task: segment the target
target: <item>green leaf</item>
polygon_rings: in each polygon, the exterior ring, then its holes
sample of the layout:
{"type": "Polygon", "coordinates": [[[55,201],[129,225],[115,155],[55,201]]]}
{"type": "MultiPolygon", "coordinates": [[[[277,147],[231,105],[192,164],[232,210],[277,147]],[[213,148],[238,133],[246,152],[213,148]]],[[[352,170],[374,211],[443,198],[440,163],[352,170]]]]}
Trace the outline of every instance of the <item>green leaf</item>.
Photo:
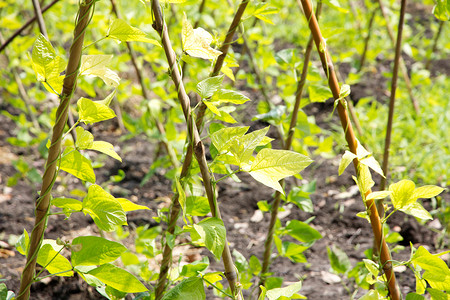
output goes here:
{"type": "Polygon", "coordinates": [[[327,246],[327,251],[331,266],[333,270],[340,274],[344,274],[345,273],[351,269],[351,265],[348,257],[344,251],[334,245],[331,248],[327,246]]]}
{"type": "Polygon", "coordinates": [[[324,2],[330,6],[338,10],[338,11],[342,13],[346,13],[349,11],[346,9],[342,8],[338,1],[336,0],[325,0],[324,2]]]}
{"type": "Polygon", "coordinates": [[[211,102],[204,100],[203,102],[207,107],[210,110],[216,115],[220,116],[221,115],[221,111],[211,102]]]}
{"type": "Polygon", "coordinates": [[[328,99],[332,98],[333,96],[329,88],[324,86],[318,85],[309,85],[308,88],[309,98],[311,102],[324,102],[328,99]]]}
{"type": "Polygon", "coordinates": [[[308,243],[322,238],[322,236],[317,230],[313,228],[309,225],[303,222],[296,220],[292,220],[287,223],[286,229],[288,234],[299,241],[308,243]]]}
{"type": "Polygon", "coordinates": [[[390,195],[392,193],[389,191],[381,191],[377,192],[373,192],[368,195],[367,194],[366,200],[374,200],[383,199],[390,195]]]}
{"type": "Polygon", "coordinates": [[[210,208],[208,200],[206,197],[198,196],[190,196],[186,198],[186,213],[193,216],[204,216],[210,212],[210,208]]]}
{"type": "Polygon", "coordinates": [[[61,157],[60,169],[71,174],[80,179],[89,182],[94,183],[96,179],[95,174],[92,167],[91,161],[82,155],[74,148],[68,147],[64,151],[61,157]]]}
{"type": "Polygon", "coordinates": [[[212,143],[216,148],[219,153],[220,154],[221,154],[229,149],[232,141],[241,137],[248,131],[249,127],[247,126],[245,127],[226,127],[210,134],[210,136],[212,143]]]}
{"type": "Polygon", "coordinates": [[[268,186],[273,188],[283,194],[285,193],[278,181],[286,177],[297,174],[309,165],[312,161],[311,159],[301,154],[295,152],[284,150],[274,150],[265,148],[259,152],[251,166],[249,174],[256,180],[268,186]]]}
{"type": "Polygon", "coordinates": [[[359,167],[359,173],[356,182],[359,188],[360,192],[363,197],[374,185],[375,184],[372,178],[369,168],[365,165],[360,164],[359,167]]]}
{"type": "Polygon", "coordinates": [[[107,32],[106,37],[118,40],[121,42],[127,42],[136,41],[150,43],[155,45],[161,47],[160,43],[156,40],[147,38],[147,34],[139,29],[135,27],[131,26],[124,21],[120,19],[115,19],[110,25],[107,32]]]}
{"type": "Polygon", "coordinates": [[[99,102],[88,99],[81,97],[77,102],[77,107],[79,115],[79,121],[88,124],[110,119],[116,116],[113,110],[107,106],[99,102]]]}
{"type": "Polygon", "coordinates": [[[242,164],[249,164],[253,153],[256,148],[264,138],[269,129],[269,126],[262,129],[254,131],[231,141],[229,150],[233,155],[238,165],[242,167],[242,164]]]}
{"type": "MultiPolygon", "coordinates": [[[[427,299],[423,296],[419,294],[415,293],[408,293],[406,296],[405,300],[425,300],[427,299]]],[[[446,298],[445,300],[447,300],[446,298]]]]}
{"type": "Polygon", "coordinates": [[[280,298],[281,297],[286,297],[290,299],[293,295],[297,293],[302,287],[302,282],[300,281],[296,283],[295,283],[283,288],[277,288],[269,290],[266,293],[266,297],[267,297],[271,300],[275,300],[280,298]]]}
{"type": "Polygon", "coordinates": [[[448,21],[450,18],[450,2],[447,0],[436,0],[436,4],[433,8],[433,13],[435,17],[441,21],[448,21]]]}
{"type": "Polygon", "coordinates": [[[202,300],[206,299],[206,296],[204,290],[203,282],[201,278],[197,277],[192,277],[184,280],[166,293],[162,299],[163,300],[202,300]]]}
{"type": "Polygon", "coordinates": [[[261,272],[262,268],[261,262],[260,262],[256,256],[252,255],[249,260],[249,264],[250,270],[252,273],[252,274],[256,276],[261,272]]]}
{"type": "Polygon", "coordinates": [[[389,186],[389,191],[391,191],[391,200],[393,205],[396,209],[400,209],[406,206],[415,202],[417,200],[413,198],[415,187],[415,183],[410,180],[402,180],[389,186]]]}
{"type": "Polygon", "coordinates": [[[260,296],[259,294],[258,300],[264,300],[266,298],[267,290],[264,286],[260,285],[261,291],[260,296]]]}
{"type": "Polygon", "coordinates": [[[380,300],[387,299],[384,296],[380,295],[378,291],[376,290],[371,290],[368,292],[360,298],[358,299],[361,300],[380,300]]]}
{"type": "Polygon", "coordinates": [[[125,212],[133,211],[138,210],[149,210],[151,209],[146,206],[136,204],[129,200],[125,198],[116,198],[116,199],[120,204],[125,212]]]}
{"type": "Polygon", "coordinates": [[[444,191],[444,189],[440,187],[432,185],[428,185],[420,187],[419,187],[414,190],[412,198],[413,197],[414,199],[423,198],[430,198],[434,197],[438,195],[444,191]]]}
{"type": "Polygon", "coordinates": [[[118,242],[110,241],[101,237],[91,236],[85,236],[83,237],[77,237],[72,241],[72,245],[81,245],[80,250],[76,251],[72,251],[71,259],[73,266],[84,265],[84,266],[95,265],[100,265],[111,262],[122,256],[120,255],[128,249],[118,242]]]}
{"type": "Polygon", "coordinates": [[[83,212],[86,214],[90,214],[96,224],[101,230],[108,231],[114,231],[116,225],[127,225],[125,212],[118,200],[111,195],[99,186],[94,184],[89,187],[87,196],[83,200],[83,212]]]}
{"type": "Polygon", "coordinates": [[[55,51],[51,44],[43,34],[39,34],[39,35],[34,44],[33,43],[32,58],[33,62],[43,67],[48,64],[52,62],[56,55],[55,51]]]}
{"type": "Polygon", "coordinates": [[[346,150],[340,162],[339,169],[339,175],[341,175],[348,166],[357,156],[353,153],[349,151],[346,150]]]}
{"type": "Polygon", "coordinates": [[[351,90],[349,85],[347,84],[343,84],[340,89],[339,98],[344,98],[350,95],[351,90]]]}
{"type": "Polygon", "coordinates": [[[93,144],[94,138],[92,134],[88,131],[84,130],[81,126],[77,126],[75,129],[77,138],[76,141],[75,146],[78,150],[89,149],[93,144]]]}
{"type": "Polygon", "coordinates": [[[381,176],[385,177],[381,168],[379,164],[375,159],[372,154],[372,153],[368,152],[360,143],[361,142],[357,141],[357,156],[360,163],[369,167],[374,171],[381,175],[381,176]]]}
{"type": "Polygon", "coordinates": [[[109,95],[104,98],[106,99],[94,101],[97,103],[102,104],[109,107],[110,104],[114,98],[116,93],[116,90],[113,90],[109,95]]]}
{"type": "Polygon", "coordinates": [[[111,157],[116,159],[121,162],[122,162],[122,160],[119,155],[115,152],[114,147],[111,143],[103,141],[94,141],[90,147],[87,149],[98,151],[110,156],[111,157]]]}
{"type": "Polygon", "coordinates": [[[178,177],[176,177],[175,180],[176,184],[176,188],[178,195],[178,202],[179,202],[182,209],[184,222],[187,223],[186,216],[186,195],[184,190],[180,182],[178,177]]]}
{"type": "Polygon", "coordinates": [[[44,240],[42,245],[38,253],[37,259],[37,263],[42,266],[45,267],[50,274],[54,274],[57,276],[73,276],[72,266],[68,260],[63,256],[59,253],[64,246],[57,245],[56,241],[50,240],[44,240]]]}
{"type": "Polygon", "coordinates": [[[364,264],[367,269],[373,276],[378,277],[379,273],[378,266],[374,261],[367,259],[363,259],[364,264]]]}
{"type": "Polygon", "coordinates": [[[148,291],[148,289],[133,275],[126,271],[111,264],[104,264],[86,273],[95,277],[107,285],[112,287],[120,291],[130,293],[136,293],[148,291]]]}
{"type": "MultiPolygon", "coordinates": [[[[280,243],[281,243],[277,248],[279,252],[281,256],[289,258],[291,260],[296,263],[305,263],[307,262],[306,258],[303,254],[303,252],[307,250],[309,247],[286,241],[281,242],[281,240],[278,241],[280,243]],[[281,248],[279,250],[278,247],[279,247],[281,248]]],[[[277,238],[276,240],[275,238],[275,244],[277,243],[277,238]]]]}
{"type": "Polygon", "coordinates": [[[209,262],[208,257],[205,256],[201,261],[196,261],[192,263],[184,265],[183,266],[179,276],[181,276],[185,278],[190,277],[194,277],[198,275],[198,272],[201,272],[205,270],[209,266],[209,262]]]}
{"type": "Polygon", "coordinates": [[[210,77],[203,80],[198,83],[196,88],[197,92],[203,100],[211,97],[215,94],[222,84],[224,76],[225,75],[220,75],[218,76],[210,77]]]}
{"type": "Polygon", "coordinates": [[[15,245],[16,248],[19,253],[26,256],[28,251],[29,243],[29,235],[25,228],[24,231],[20,236],[17,241],[15,245]]]}
{"type": "MultiPolygon", "coordinates": [[[[449,299],[449,295],[443,291],[433,288],[427,288],[427,292],[431,295],[431,299],[434,300],[447,300],[449,299]]],[[[423,298],[425,299],[424,296],[423,298]]]]}
{"type": "Polygon", "coordinates": [[[82,211],[82,202],[78,200],[70,198],[56,198],[52,199],[51,204],[55,206],[63,209],[67,216],[70,216],[71,212],[76,211],[82,211]]]}
{"type": "Polygon", "coordinates": [[[81,76],[96,76],[102,79],[107,85],[117,87],[119,84],[120,79],[118,75],[113,71],[107,67],[111,60],[114,55],[83,55],[81,59],[80,73],[78,74],[81,76]]]}
{"type": "Polygon", "coordinates": [[[237,105],[242,104],[248,101],[250,101],[250,99],[244,95],[238,92],[233,90],[221,89],[216,95],[218,101],[223,102],[237,104],[237,105]]]}
{"type": "Polygon", "coordinates": [[[212,60],[216,58],[223,53],[210,47],[210,45],[213,40],[212,35],[202,28],[198,28],[194,29],[187,19],[185,12],[184,14],[182,29],[182,40],[183,50],[188,54],[193,57],[195,57],[212,60]]]}
{"type": "Polygon", "coordinates": [[[418,202],[414,202],[402,207],[399,210],[407,214],[423,220],[432,220],[433,218],[429,212],[419,203],[418,202]]]}
{"type": "Polygon", "coordinates": [[[433,288],[434,283],[446,283],[449,287],[450,277],[450,272],[449,268],[444,261],[437,256],[431,254],[421,245],[414,254],[411,260],[413,264],[418,264],[424,271],[423,278],[427,280],[433,288]],[[433,282],[433,284],[430,283],[433,282]]]}
{"type": "Polygon", "coordinates": [[[293,187],[289,193],[287,198],[286,201],[289,202],[293,203],[299,207],[302,210],[309,213],[312,213],[314,209],[313,204],[309,196],[310,194],[315,192],[316,188],[316,182],[315,180],[299,187],[293,187]]]}
{"type": "Polygon", "coordinates": [[[197,224],[194,224],[194,228],[207,248],[215,255],[216,259],[220,259],[222,255],[226,240],[226,230],[222,220],[217,218],[211,217],[212,218],[207,218],[201,221],[197,224]]]}
{"type": "Polygon", "coordinates": [[[255,115],[252,119],[252,121],[259,120],[263,120],[268,122],[272,121],[277,124],[279,124],[285,114],[286,110],[286,106],[282,105],[278,105],[266,113],[260,114],[255,115]]]}

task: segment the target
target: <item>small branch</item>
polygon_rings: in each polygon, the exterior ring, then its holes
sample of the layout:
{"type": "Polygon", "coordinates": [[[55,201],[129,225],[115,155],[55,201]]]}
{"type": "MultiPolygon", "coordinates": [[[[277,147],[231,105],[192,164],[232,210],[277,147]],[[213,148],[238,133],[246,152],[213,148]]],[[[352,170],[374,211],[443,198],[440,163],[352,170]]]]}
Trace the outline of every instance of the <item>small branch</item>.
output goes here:
{"type": "MultiPolygon", "coordinates": [[[[29,26],[34,22],[36,21],[36,16],[35,16],[29,20],[20,28],[9,38],[0,46],[0,52],[4,50],[7,46],[29,26]]],[[[60,1],[61,0],[55,0],[49,4],[42,9],[42,13],[44,13],[54,5],[60,1]]]]}
{"type": "Polygon", "coordinates": [[[39,25],[40,32],[48,39],[48,36],[45,24],[42,13],[39,1],[37,0],[32,0],[35,13],[38,25],[39,25]]]}
{"type": "Polygon", "coordinates": [[[364,42],[364,46],[360,61],[360,66],[359,64],[358,72],[360,72],[363,68],[365,63],[366,55],[368,48],[368,46],[372,31],[372,28],[376,14],[377,9],[374,9],[369,20],[367,31],[367,35],[365,38],[364,42]]]}

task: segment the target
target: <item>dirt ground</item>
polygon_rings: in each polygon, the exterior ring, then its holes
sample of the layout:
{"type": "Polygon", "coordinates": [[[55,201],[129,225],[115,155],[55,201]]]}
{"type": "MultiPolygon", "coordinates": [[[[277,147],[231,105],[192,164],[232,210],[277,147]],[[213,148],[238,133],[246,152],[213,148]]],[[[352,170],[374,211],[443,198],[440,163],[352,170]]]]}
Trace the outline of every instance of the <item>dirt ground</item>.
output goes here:
{"type": "MultiPolygon", "coordinates": [[[[351,297],[348,290],[353,291],[353,283],[344,278],[332,274],[327,256],[326,246],[336,245],[348,255],[353,266],[364,258],[363,252],[372,246],[371,226],[355,214],[364,210],[358,191],[351,177],[353,171],[347,171],[341,176],[337,177],[338,157],[331,159],[315,157],[315,162],[303,172],[304,182],[317,179],[317,190],[311,197],[315,208],[312,214],[301,211],[295,206],[288,205],[282,215],[282,224],[291,219],[304,220],[315,217],[311,224],[324,236],[305,252],[308,264],[295,264],[286,258],[275,258],[271,268],[275,276],[283,277],[286,282],[295,282],[301,277],[305,278],[301,293],[311,299],[322,299],[332,297],[344,299],[351,297]]],[[[10,290],[18,291],[20,273],[26,260],[8,242],[12,235],[20,235],[25,227],[29,233],[32,229],[34,201],[38,187],[24,181],[20,181],[13,189],[6,186],[7,179],[16,172],[10,161],[22,157],[41,171],[44,167],[36,148],[22,149],[12,147],[6,142],[6,138],[14,135],[14,123],[0,114],[0,209],[0,274],[10,290]]],[[[152,217],[156,216],[156,209],[168,204],[171,195],[170,182],[162,173],[156,173],[143,187],[139,186],[154,158],[152,142],[141,136],[119,143],[120,135],[113,120],[98,127],[92,127],[94,136],[118,145],[123,158],[122,163],[108,159],[105,166],[96,170],[97,183],[104,182],[119,169],[125,170],[126,177],[112,190],[115,195],[132,197],[153,210],[128,213],[129,228],[147,224],[156,225],[152,217]]],[[[226,227],[231,249],[240,251],[248,260],[252,254],[261,259],[269,220],[269,213],[260,220],[252,219],[258,209],[257,202],[261,200],[271,200],[272,190],[257,183],[248,176],[240,176],[243,182],[237,184],[231,180],[224,180],[218,185],[220,206],[226,227]]],[[[94,288],[87,285],[76,275],[72,278],[50,278],[32,286],[32,299],[95,299],[102,298],[94,288]]],[[[416,220],[400,213],[389,221],[389,225],[404,237],[402,244],[407,246],[411,241],[416,247],[424,245],[434,252],[437,234],[426,226],[419,226],[416,220]]],[[[74,214],[66,221],[63,216],[51,216],[45,237],[54,239],[61,236],[67,239],[80,235],[99,234],[91,219],[80,214],[74,214]]],[[[397,275],[403,294],[414,290],[415,280],[411,270],[400,270],[397,275]]],[[[65,194],[63,184],[73,189],[79,185],[76,179],[69,179],[55,187],[55,194],[65,194]]],[[[328,109],[323,104],[309,107],[310,113],[330,115],[328,109]]],[[[407,259],[410,250],[406,247],[402,252],[394,254],[394,259],[400,260],[407,259]]],[[[221,264],[212,262],[211,270],[222,270],[221,264]]],[[[195,255],[209,255],[208,251],[199,249],[195,255]]],[[[212,293],[208,290],[208,299],[214,299],[212,293]]],[[[252,124],[257,128],[263,124],[252,124]]],[[[425,201],[424,205],[429,208],[429,203],[425,201]]],[[[356,296],[363,295],[360,290],[356,296]]]]}

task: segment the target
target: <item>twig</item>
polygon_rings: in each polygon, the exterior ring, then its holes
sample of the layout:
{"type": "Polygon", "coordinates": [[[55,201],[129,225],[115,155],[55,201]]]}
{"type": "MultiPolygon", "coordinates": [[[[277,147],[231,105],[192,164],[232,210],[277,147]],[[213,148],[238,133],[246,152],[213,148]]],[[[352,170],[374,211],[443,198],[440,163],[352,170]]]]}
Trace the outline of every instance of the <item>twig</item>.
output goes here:
{"type": "Polygon", "coordinates": [[[360,61],[360,66],[359,64],[358,72],[360,72],[363,68],[365,62],[367,50],[368,50],[368,46],[371,35],[372,30],[373,22],[375,18],[376,13],[376,9],[374,9],[369,20],[367,31],[367,35],[365,38],[364,42],[364,46],[360,61]]]}
{"type": "Polygon", "coordinates": [[[18,300],[28,300],[30,292],[30,287],[33,281],[38,253],[44,237],[50,203],[51,191],[57,175],[56,166],[59,160],[61,152],[61,138],[66,124],[70,100],[76,85],[76,81],[79,70],[83,43],[86,28],[90,20],[94,5],[96,0],[89,0],[80,5],[77,21],[74,33],[74,39],[71,47],[70,52],[66,75],[64,79],[63,88],[58,109],[56,113],[56,122],[53,128],[53,132],[44,174],[40,197],[36,200],[35,221],[35,225],[32,231],[30,240],[29,249],[27,256],[27,262],[23,271],[21,281],[20,290],[17,297],[18,300]]]}
{"type": "Polygon", "coordinates": [[[33,4],[33,6],[39,27],[41,33],[47,38],[48,38],[48,36],[45,24],[42,13],[39,1],[37,0],[32,0],[33,4]]]}
{"type": "MultiPolygon", "coordinates": [[[[386,275],[389,292],[392,300],[400,300],[400,293],[396,284],[395,273],[394,275],[389,249],[384,238],[382,227],[377,208],[373,200],[367,200],[365,203],[371,223],[373,233],[375,238],[376,244],[380,250],[380,257],[383,269],[386,275]]],[[[328,82],[334,98],[337,101],[340,97],[340,87],[334,69],[331,58],[327,50],[323,45],[323,39],[319,25],[312,11],[312,7],[309,0],[301,0],[305,15],[307,21],[314,38],[315,43],[325,72],[328,76],[328,82]]],[[[357,140],[354,133],[353,128],[345,107],[341,101],[339,101],[337,107],[342,127],[345,133],[345,137],[351,152],[356,154],[357,146],[357,140]]],[[[356,158],[353,162],[356,171],[359,177],[359,162],[356,158]]],[[[371,192],[370,188],[367,193],[371,192]]]]}
{"type": "MultiPolygon", "coordinates": [[[[0,46],[0,52],[4,50],[15,38],[21,34],[23,30],[24,30],[34,22],[36,21],[36,16],[35,16],[29,20],[20,28],[0,46]]],[[[42,13],[44,13],[49,9],[55,4],[59,2],[61,0],[55,0],[49,4],[42,9],[42,13]]]]}

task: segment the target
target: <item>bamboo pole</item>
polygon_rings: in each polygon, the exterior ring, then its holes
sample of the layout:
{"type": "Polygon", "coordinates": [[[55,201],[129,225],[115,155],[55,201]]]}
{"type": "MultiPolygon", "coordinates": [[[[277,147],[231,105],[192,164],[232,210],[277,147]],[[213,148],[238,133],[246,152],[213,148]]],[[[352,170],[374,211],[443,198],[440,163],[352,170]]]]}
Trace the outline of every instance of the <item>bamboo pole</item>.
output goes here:
{"type": "Polygon", "coordinates": [[[61,150],[61,140],[66,123],[70,101],[76,86],[76,81],[79,70],[85,31],[92,16],[95,0],[89,0],[80,4],[77,21],[74,32],[74,39],[71,47],[70,52],[66,75],[64,79],[63,90],[60,99],[60,103],[56,113],[56,122],[53,128],[53,132],[44,174],[40,197],[36,200],[35,221],[35,225],[31,234],[29,249],[27,256],[27,261],[21,277],[21,281],[20,290],[17,297],[18,300],[25,300],[29,298],[30,294],[30,287],[33,282],[35,274],[35,267],[38,254],[44,236],[50,205],[51,191],[57,175],[56,167],[60,158],[61,150]]]}
{"type": "MultiPolygon", "coordinates": [[[[375,204],[373,200],[367,200],[365,203],[370,218],[372,229],[377,247],[380,251],[380,258],[383,270],[386,277],[390,296],[392,300],[398,300],[401,298],[399,290],[397,286],[390,253],[388,246],[384,238],[381,221],[375,204]]],[[[312,6],[310,0],[301,0],[302,5],[305,15],[307,21],[313,36],[322,64],[324,70],[328,77],[328,82],[334,98],[336,100],[340,98],[340,89],[339,85],[331,58],[324,44],[324,40],[321,33],[319,25],[312,11],[312,6]]],[[[345,137],[351,152],[356,154],[357,146],[357,141],[346,109],[341,100],[340,100],[337,106],[337,110],[339,115],[342,127],[345,133],[345,137]]],[[[356,171],[359,177],[359,162],[356,158],[353,162],[356,171]]],[[[371,193],[370,189],[367,193],[371,193]]]]}
{"type": "MultiPolygon", "coordinates": [[[[215,196],[212,180],[207,163],[205,155],[205,150],[196,125],[192,118],[191,114],[190,101],[184,87],[176,59],[176,55],[172,47],[166,24],[165,24],[158,0],[152,0],[152,9],[154,16],[153,28],[158,32],[161,37],[164,50],[170,67],[170,73],[178,93],[178,98],[184,114],[188,128],[188,134],[191,140],[194,153],[199,165],[206,193],[210,207],[212,216],[221,219],[220,211],[215,196]]],[[[237,299],[241,299],[238,286],[237,277],[227,240],[225,245],[222,257],[225,270],[224,274],[228,281],[232,293],[237,299]]]]}

